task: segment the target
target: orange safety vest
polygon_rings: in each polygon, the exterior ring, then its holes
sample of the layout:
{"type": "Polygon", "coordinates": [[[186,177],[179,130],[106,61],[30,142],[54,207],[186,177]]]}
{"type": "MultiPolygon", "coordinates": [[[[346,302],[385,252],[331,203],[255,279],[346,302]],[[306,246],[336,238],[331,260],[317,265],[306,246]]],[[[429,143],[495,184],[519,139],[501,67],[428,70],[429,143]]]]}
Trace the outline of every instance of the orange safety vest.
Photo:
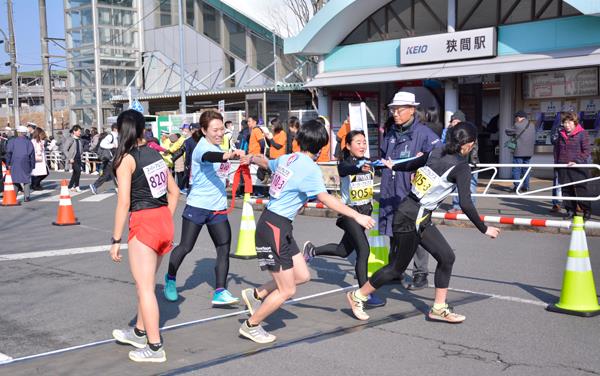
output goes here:
{"type": "Polygon", "coordinates": [[[342,125],[338,131],[336,136],[341,140],[340,143],[340,150],[342,150],[345,148],[346,140],[346,136],[350,131],[351,129],[349,121],[346,120],[342,125]]]}
{"type": "Polygon", "coordinates": [[[270,159],[275,159],[285,154],[286,152],[287,139],[287,135],[285,131],[281,131],[273,135],[273,139],[272,141],[283,146],[279,149],[277,149],[273,147],[270,147],[269,152],[270,159]]]}
{"type": "Polygon", "coordinates": [[[249,138],[248,154],[253,155],[258,155],[262,154],[261,150],[260,141],[264,139],[264,135],[262,131],[257,127],[259,126],[255,126],[251,131],[250,140],[249,138]]]}

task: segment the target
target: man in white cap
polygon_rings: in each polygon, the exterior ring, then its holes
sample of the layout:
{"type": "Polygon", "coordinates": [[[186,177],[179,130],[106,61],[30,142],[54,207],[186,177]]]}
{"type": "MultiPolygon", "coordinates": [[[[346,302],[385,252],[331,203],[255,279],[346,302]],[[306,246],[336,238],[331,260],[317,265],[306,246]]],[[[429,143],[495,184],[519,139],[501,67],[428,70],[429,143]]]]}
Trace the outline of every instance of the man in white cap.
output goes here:
{"type": "MultiPolygon", "coordinates": [[[[392,101],[388,106],[391,117],[386,124],[381,146],[381,152],[382,158],[400,159],[413,157],[420,152],[429,152],[433,149],[442,145],[438,136],[424,123],[416,117],[415,111],[418,104],[413,93],[402,91],[396,93],[392,101]]],[[[393,216],[399,204],[411,192],[411,172],[395,172],[389,169],[383,169],[381,183],[379,230],[381,234],[393,237],[393,216]]],[[[427,286],[428,264],[428,254],[419,246],[414,258],[414,264],[413,280],[408,289],[419,289],[427,286]]]]}

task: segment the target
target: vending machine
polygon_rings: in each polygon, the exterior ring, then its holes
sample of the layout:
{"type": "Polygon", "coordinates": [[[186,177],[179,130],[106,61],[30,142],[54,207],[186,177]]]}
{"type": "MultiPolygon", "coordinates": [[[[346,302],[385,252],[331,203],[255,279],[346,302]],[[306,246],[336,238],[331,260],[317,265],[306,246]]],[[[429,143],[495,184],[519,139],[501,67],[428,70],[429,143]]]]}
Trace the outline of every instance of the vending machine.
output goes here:
{"type": "Polygon", "coordinates": [[[600,126],[600,98],[587,98],[580,101],[579,109],[579,113],[580,123],[584,129],[586,129],[588,132],[590,140],[593,143],[595,139],[599,136],[600,126]]]}

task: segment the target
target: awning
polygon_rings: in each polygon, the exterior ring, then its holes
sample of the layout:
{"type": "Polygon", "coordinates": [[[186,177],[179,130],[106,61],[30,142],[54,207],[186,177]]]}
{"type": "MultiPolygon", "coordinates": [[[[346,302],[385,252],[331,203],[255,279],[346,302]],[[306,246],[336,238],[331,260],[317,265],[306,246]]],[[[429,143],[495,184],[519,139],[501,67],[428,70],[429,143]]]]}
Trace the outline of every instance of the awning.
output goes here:
{"type": "Polygon", "coordinates": [[[495,58],[409,66],[378,68],[320,73],[311,81],[303,85],[308,88],[313,87],[345,86],[350,85],[386,82],[454,77],[519,72],[525,72],[599,65],[600,59],[600,48],[596,47],[583,48],[544,53],[500,56],[495,58]]]}

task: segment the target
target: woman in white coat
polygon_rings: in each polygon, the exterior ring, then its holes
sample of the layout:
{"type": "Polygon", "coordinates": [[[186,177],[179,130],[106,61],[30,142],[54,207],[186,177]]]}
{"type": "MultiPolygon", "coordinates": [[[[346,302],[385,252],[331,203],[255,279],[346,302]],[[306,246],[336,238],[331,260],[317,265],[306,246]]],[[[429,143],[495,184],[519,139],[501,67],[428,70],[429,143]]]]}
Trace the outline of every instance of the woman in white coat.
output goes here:
{"type": "Polygon", "coordinates": [[[48,176],[48,172],[45,149],[46,134],[44,130],[40,128],[36,128],[33,133],[31,141],[33,145],[34,149],[35,157],[35,166],[31,173],[32,179],[31,190],[42,190],[41,181],[48,176]]]}

